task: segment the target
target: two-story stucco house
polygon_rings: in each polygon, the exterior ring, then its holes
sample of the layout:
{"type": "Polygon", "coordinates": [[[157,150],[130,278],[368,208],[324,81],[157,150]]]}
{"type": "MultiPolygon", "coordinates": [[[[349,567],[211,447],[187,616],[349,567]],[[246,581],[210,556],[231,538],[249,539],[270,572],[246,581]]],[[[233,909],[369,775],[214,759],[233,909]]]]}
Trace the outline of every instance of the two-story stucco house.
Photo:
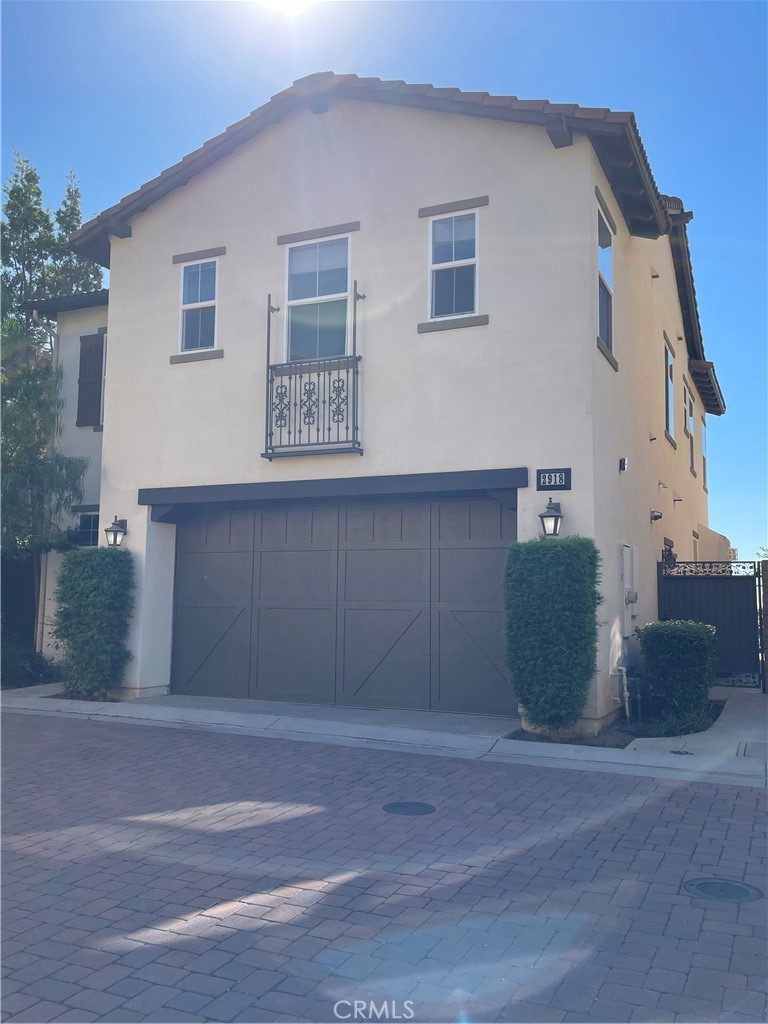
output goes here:
{"type": "MultiPolygon", "coordinates": [[[[110,293],[47,303],[43,311],[57,314],[68,407],[63,449],[92,454],[81,527],[94,539],[115,516],[127,522],[126,546],[135,554],[139,580],[124,694],[182,693],[503,714],[516,711],[504,664],[501,574],[508,543],[537,536],[549,498],[562,505],[562,533],[594,536],[604,559],[599,656],[584,725],[595,730],[617,710],[618,676],[635,626],[656,618],[656,566],[666,544],[684,558],[728,558],[728,541],[707,528],[706,417],[725,411],[713,366],[704,356],[682,201],[659,194],[632,114],[324,73],[304,78],[84,226],[72,239],[75,250],[110,268],[110,293]]],[[[48,618],[58,561],[51,555],[46,584],[48,618]]]]}

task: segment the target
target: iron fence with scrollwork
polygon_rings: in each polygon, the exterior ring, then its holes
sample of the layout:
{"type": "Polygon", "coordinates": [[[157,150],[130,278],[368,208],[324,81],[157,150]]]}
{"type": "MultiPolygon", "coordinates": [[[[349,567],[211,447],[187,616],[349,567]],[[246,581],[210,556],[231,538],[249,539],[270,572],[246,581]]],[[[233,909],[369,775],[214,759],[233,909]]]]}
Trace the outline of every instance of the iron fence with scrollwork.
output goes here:
{"type": "Polygon", "coordinates": [[[757,565],[754,561],[690,561],[684,562],[678,561],[673,563],[667,562],[662,562],[662,575],[667,576],[756,576],[758,572],[757,565]]]}

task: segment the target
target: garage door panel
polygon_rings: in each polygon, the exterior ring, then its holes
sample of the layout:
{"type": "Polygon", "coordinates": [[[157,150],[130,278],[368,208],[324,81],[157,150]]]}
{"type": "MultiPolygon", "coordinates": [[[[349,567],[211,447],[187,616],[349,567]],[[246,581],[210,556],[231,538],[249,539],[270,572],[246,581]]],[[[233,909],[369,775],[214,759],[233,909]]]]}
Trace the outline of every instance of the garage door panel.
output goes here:
{"type": "Polygon", "coordinates": [[[424,576],[425,568],[421,550],[386,547],[382,549],[350,550],[345,553],[342,560],[342,599],[352,601],[411,601],[423,599],[425,584],[424,576]]]}
{"type": "Polygon", "coordinates": [[[333,702],[335,665],[334,615],[330,609],[292,606],[288,608],[271,607],[256,609],[253,629],[254,645],[251,654],[251,671],[250,696],[263,698],[277,695],[279,699],[296,700],[313,699],[323,703],[333,702]]]}
{"type": "Polygon", "coordinates": [[[390,609],[371,607],[342,608],[344,631],[344,649],[346,654],[375,653],[382,656],[396,647],[401,654],[422,654],[428,639],[428,609],[417,606],[409,609],[390,609]]]}
{"type": "Polygon", "coordinates": [[[433,586],[433,598],[440,602],[463,602],[468,600],[498,608],[502,600],[502,575],[506,554],[506,548],[473,547],[469,548],[441,548],[436,551],[437,578],[433,586]]]}
{"type": "Polygon", "coordinates": [[[338,702],[375,707],[395,707],[423,709],[428,707],[429,695],[429,658],[427,654],[413,655],[392,653],[383,661],[375,662],[375,656],[362,654],[347,655],[345,659],[345,675],[343,693],[338,702]]]}
{"type": "Polygon", "coordinates": [[[251,593],[252,555],[234,552],[188,552],[180,554],[177,559],[177,605],[184,607],[216,607],[236,605],[240,606],[250,603],[251,593]]]}
{"type": "Polygon", "coordinates": [[[255,592],[259,601],[331,601],[335,600],[336,578],[336,552],[310,550],[306,551],[263,551],[260,560],[260,572],[255,592]]]}
{"type": "Polygon", "coordinates": [[[197,607],[177,609],[174,649],[173,692],[194,695],[209,695],[227,697],[247,697],[250,630],[248,607],[242,606],[222,608],[197,607]]]}

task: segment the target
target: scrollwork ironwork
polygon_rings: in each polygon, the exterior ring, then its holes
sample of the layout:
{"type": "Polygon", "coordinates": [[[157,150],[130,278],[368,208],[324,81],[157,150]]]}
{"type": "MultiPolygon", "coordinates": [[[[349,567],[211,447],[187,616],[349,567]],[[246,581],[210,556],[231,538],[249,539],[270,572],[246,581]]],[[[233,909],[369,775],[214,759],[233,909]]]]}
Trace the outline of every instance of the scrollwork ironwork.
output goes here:
{"type": "Polygon", "coordinates": [[[307,426],[311,426],[315,424],[318,404],[317,391],[317,384],[313,381],[305,381],[303,387],[303,392],[301,402],[302,417],[303,423],[307,426]]]}
{"type": "Polygon", "coordinates": [[[274,428],[281,429],[285,428],[288,423],[289,405],[287,385],[276,385],[274,393],[275,399],[272,406],[273,416],[273,424],[274,428]]]}
{"type": "Polygon", "coordinates": [[[331,388],[330,410],[332,422],[337,424],[344,422],[346,415],[346,408],[348,404],[345,381],[340,377],[332,381],[331,388]]]}
{"type": "Polygon", "coordinates": [[[669,576],[755,576],[757,571],[755,562],[741,561],[710,561],[682,562],[678,561],[674,564],[662,561],[663,575],[669,576]]]}

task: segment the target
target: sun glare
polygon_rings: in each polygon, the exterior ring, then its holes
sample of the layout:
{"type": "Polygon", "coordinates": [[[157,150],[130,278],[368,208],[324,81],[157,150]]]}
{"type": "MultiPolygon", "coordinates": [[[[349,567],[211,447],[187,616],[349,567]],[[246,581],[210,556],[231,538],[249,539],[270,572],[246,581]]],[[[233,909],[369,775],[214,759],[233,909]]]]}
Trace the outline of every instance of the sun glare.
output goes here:
{"type": "Polygon", "coordinates": [[[315,5],[316,0],[256,0],[256,3],[262,8],[280,13],[292,18],[296,17],[315,5]]]}

